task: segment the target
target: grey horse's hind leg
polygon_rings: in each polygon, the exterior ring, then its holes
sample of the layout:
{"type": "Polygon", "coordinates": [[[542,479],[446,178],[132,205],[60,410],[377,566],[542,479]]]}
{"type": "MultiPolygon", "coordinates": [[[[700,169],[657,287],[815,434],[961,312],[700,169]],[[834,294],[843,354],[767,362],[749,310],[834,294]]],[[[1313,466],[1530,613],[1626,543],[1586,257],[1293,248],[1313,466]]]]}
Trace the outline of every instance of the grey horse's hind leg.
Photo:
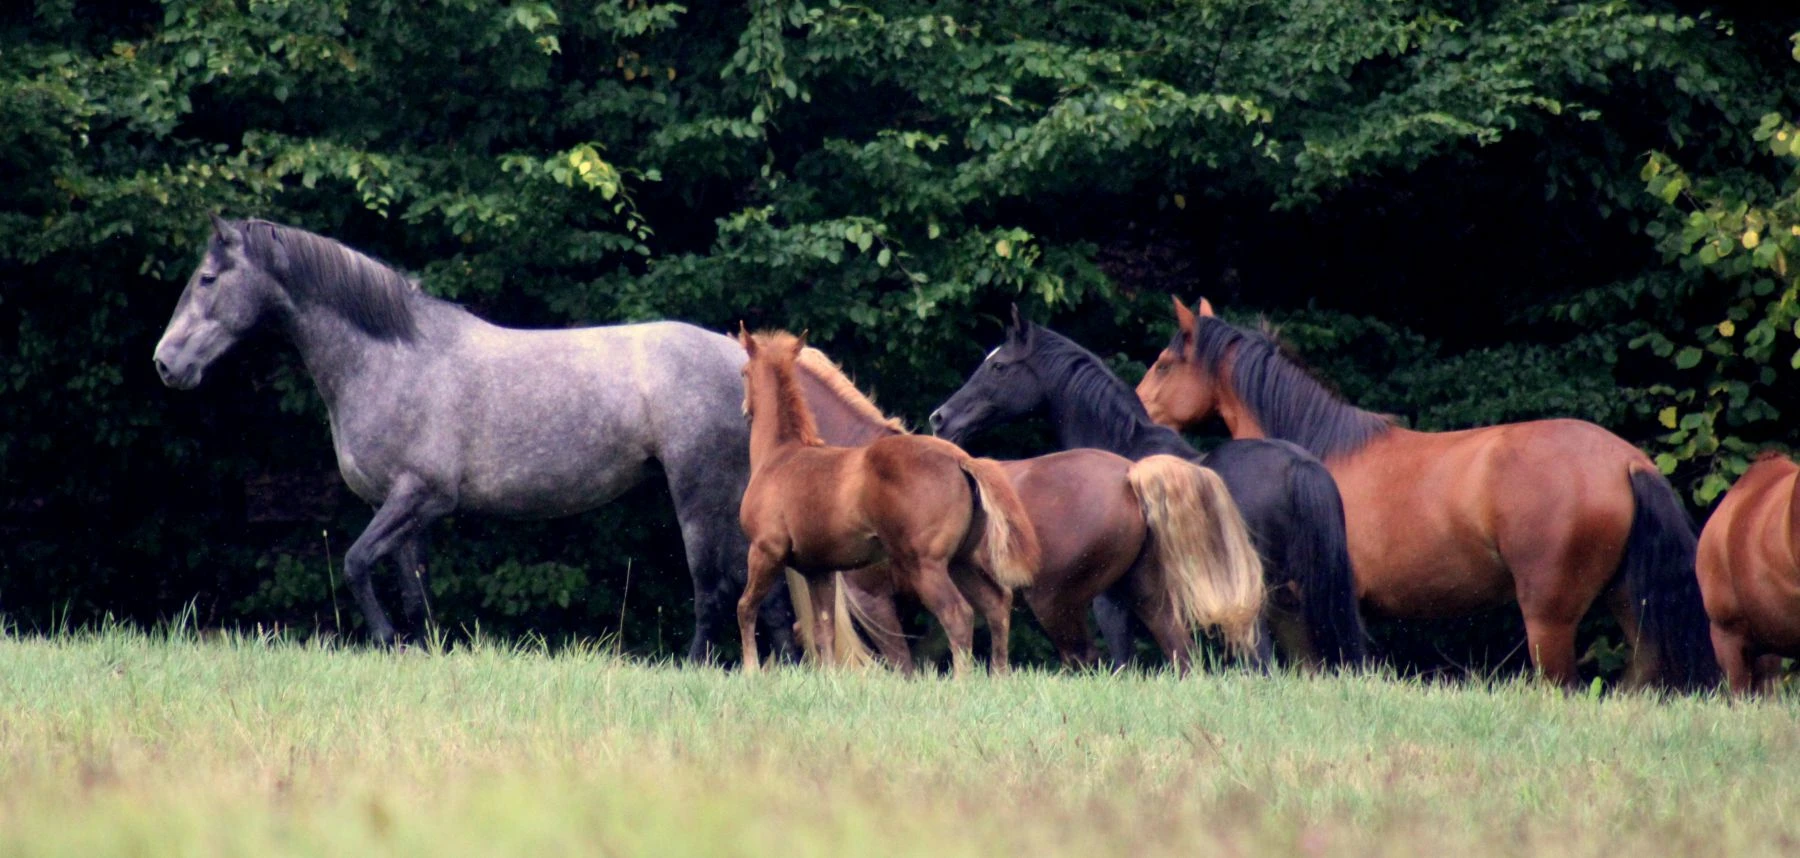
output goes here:
{"type": "Polygon", "coordinates": [[[425,526],[421,525],[411,537],[397,546],[392,556],[399,576],[403,612],[406,620],[406,637],[415,640],[421,640],[427,631],[431,616],[428,595],[428,577],[425,562],[425,526]]]}
{"type": "Polygon", "coordinates": [[[362,612],[373,642],[384,647],[393,642],[395,631],[374,593],[370,574],[377,562],[414,538],[427,524],[454,509],[454,500],[433,491],[417,478],[407,475],[396,481],[372,521],[347,552],[344,563],[346,581],[362,612]]]}

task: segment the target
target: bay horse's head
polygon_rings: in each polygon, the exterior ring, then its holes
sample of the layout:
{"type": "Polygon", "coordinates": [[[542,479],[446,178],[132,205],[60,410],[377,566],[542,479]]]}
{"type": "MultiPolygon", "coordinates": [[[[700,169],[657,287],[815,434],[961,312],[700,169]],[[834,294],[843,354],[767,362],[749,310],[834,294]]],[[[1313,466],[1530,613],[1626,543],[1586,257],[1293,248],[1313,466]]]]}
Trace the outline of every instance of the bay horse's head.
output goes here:
{"type": "Polygon", "coordinates": [[[1169,346],[1161,352],[1135,390],[1153,422],[1178,430],[1200,423],[1219,409],[1218,367],[1204,365],[1198,356],[1196,332],[1203,319],[1215,317],[1211,303],[1203,298],[1198,303],[1198,314],[1190,310],[1178,299],[1173,299],[1178,329],[1169,346]]]}
{"type": "Polygon", "coordinates": [[[209,365],[246,334],[274,307],[291,300],[273,275],[255,262],[246,251],[246,237],[242,226],[213,216],[213,232],[202,260],[191,275],[154,354],[155,368],[166,386],[183,390],[196,387],[209,365]]]}
{"type": "Polygon", "coordinates": [[[958,444],[985,428],[1027,416],[1045,405],[1049,391],[1032,360],[1036,344],[1033,325],[1022,320],[1015,304],[1012,308],[1012,320],[1006,331],[1006,341],[990,352],[967,381],[928,418],[933,434],[958,444]]]}

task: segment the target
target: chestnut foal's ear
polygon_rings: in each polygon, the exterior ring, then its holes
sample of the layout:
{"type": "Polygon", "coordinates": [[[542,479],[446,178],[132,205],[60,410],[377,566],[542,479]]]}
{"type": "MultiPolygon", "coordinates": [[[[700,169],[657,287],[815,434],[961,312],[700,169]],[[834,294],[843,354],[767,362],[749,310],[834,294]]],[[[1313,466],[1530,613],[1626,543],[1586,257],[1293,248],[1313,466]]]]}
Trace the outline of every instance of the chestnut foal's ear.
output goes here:
{"type": "Polygon", "coordinates": [[[742,320],[740,320],[740,328],[737,339],[739,343],[749,356],[754,358],[756,354],[756,344],[754,339],[745,326],[742,320]]]}
{"type": "Polygon", "coordinates": [[[1198,316],[1211,318],[1215,316],[1213,308],[1209,301],[1203,297],[1199,300],[1198,307],[1198,316]]]}
{"type": "Polygon", "coordinates": [[[1184,335],[1190,336],[1194,333],[1197,323],[1195,316],[1178,297],[1171,296],[1179,331],[1184,335]]]}
{"type": "Polygon", "coordinates": [[[810,329],[804,329],[796,336],[793,352],[796,358],[803,352],[807,345],[807,337],[810,329]]]}

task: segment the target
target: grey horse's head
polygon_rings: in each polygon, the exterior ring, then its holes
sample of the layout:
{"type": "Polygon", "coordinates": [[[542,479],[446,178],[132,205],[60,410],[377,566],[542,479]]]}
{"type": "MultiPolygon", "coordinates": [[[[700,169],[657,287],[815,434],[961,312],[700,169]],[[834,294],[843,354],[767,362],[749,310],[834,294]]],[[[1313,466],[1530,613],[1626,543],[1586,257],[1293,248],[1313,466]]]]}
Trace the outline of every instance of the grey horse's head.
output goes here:
{"type": "Polygon", "coordinates": [[[287,293],[269,271],[254,262],[246,250],[246,237],[242,226],[212,216],[214,231],[203,258],[190,277],[166,329],[154,352],[155,368],[166,385],[180,390],[196,387],[209,365],[252,329],[273,308],[290,303],[287,293]]]}

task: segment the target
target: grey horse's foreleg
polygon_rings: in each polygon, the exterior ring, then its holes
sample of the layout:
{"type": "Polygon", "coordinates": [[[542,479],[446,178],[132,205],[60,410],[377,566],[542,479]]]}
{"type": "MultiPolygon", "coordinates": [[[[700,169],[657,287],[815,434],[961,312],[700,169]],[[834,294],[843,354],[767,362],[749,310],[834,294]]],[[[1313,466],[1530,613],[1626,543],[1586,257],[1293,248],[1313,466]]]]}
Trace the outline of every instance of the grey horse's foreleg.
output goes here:
{"type": "Polygon", "coordinates": [[[371,522],[347,552],[344,563],[346,582],[363,614],[372,642],[385,647],[393,642],[395,631],[374,593],[370,574],[378,561],[415,537],[429,523],[454,508],[454,501],[433,491],[416,477],[402,476],[393,486],[371,522]]]}
{"type": "MultiPolygon", "coordinates": [[[[689,660],[707,664],[716,658],[714,642],[722,629],[735,628],[737,603],[746,579],[744,563],[748,548],[737,517],[742,492],[720,482],[716,470],[695,475],[669,466],[669,480],[695,592],[695,632],[689,648],[689,660]]],[[[785,661],[797,661],[801,653],[793,632],[794,617],[784,581],[778,577],[770,594],[759,609],[759,627],[772,652],[785,661]]]]}
{"type": "Polygon", "coordinates": [[[421,526],[412,536],[399,544],[392,555],[399,578],[403,612],[406,619],[408,637],[421,640],[432,620],[428,592],[428,577],[425,562],[425,527],[421,526]]]}
{"type": "Polygon", "coordinates": [[[1112,666],[1116,671],[1130,664],[1135,650],[1133,641],[1130,609],[1125,606],[1131,602],[1114,595],[1110,590],[1096,597],[1091,605],[1096,623],[1104,639],[1112,666]]]}

